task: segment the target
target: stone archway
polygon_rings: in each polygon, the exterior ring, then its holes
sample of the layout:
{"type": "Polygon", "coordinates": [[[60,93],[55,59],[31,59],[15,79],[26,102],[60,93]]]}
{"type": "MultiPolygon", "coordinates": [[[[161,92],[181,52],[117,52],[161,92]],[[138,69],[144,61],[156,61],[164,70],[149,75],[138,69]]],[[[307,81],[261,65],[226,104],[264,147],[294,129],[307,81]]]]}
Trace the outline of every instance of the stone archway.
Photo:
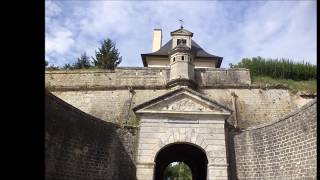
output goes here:
{"type": "Polygon", "coordinates": [[[176,161],[183,162],[188,165],[192,172],[192,180],[203,180],[207,179],[207,168],[208,160],[204,150],[203,150],[195,145],[187,143],[173,143],[175,144],[170,144],[162,148],[157,154],[155,159],[154,176],[153,180],[163,180],[163,176],[165,168],[171,163],[176,161]]]}
{"type": "Polygon", "coordinates": [[[205,180],[224,179],[228,179],[227,170],[227,166],[225,136],[225,121],[231,114],[231,110],[199,93],[187,88],[180,88],[153,99],[137,106],[133,110],[140,119],[140,124],[136,163],[138,180],[156,180],[161,178],[161,173],[168,164],[176,160],[180,160],[186,163],[191,169],[195,175],[195,179],[205,180]],[[195,161],[196,157],[202,159],[200,162],[195,161]],[[177,154],[177,158],[169,154],[177,154]],[[164,156],[159,159],[158,156],[164,156]]]}

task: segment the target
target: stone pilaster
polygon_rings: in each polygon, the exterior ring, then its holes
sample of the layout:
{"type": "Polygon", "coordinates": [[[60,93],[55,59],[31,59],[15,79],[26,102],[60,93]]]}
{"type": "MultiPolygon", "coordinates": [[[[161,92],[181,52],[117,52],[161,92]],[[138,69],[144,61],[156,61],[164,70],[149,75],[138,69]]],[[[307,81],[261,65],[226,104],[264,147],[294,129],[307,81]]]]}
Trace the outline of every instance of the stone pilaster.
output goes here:
{"type": "Polygon", "coordinates": [[[137,171],[137,175],[136,173],[137,179],[138,180],[153,180],[153,175],[155,163],[139,163],[136,165],[137,171]]]}

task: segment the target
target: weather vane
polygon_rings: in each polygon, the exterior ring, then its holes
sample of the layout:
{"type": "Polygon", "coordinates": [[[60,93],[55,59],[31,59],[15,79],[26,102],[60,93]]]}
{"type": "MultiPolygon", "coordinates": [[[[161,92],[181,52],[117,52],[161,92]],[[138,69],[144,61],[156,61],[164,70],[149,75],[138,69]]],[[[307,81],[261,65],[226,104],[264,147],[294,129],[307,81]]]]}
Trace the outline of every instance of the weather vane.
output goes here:
{"type": "Polygon", "coordinates": [[[181,29],[183,28],[183,23],[184,23],[183,19],[178,19],[180,23],[181,29]]]}

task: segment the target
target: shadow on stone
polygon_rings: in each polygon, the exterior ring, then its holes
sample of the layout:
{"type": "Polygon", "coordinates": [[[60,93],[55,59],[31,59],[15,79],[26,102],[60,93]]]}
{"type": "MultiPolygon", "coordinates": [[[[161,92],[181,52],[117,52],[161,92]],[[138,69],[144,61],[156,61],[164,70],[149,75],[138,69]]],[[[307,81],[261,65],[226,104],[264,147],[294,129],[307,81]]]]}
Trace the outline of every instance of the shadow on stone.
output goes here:
{"type": "Polygon", "coordinates": [[[45,177],[47,180],[58,179],[94,179],[117,180],[132,180],[136,178],[136,169],[134,161],[134,154],[135,134],[114,124],[103,121],[87,114],[75,108],[48,92],[46,92],[45,119],[45,177]]]}

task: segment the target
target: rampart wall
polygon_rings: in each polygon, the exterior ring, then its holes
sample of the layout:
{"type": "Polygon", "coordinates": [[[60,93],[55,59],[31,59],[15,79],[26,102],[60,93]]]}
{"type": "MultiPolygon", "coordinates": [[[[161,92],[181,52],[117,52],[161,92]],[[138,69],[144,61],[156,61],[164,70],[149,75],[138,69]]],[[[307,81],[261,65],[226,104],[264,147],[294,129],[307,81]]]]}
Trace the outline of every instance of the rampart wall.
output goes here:
{"type": "MultiPolygon", "coordinates": [[[[118,89],[130,87],[134,87],[135,89],[158,88],[165,88],[169,78],[170,68],[155,68],[131,67],[129,68],[118,68],[114,70],[87,70],[57,71],[47,71],[45,74],[45,81],[48,88],[52,90],[56,89],[63,90],[71,90],[84,89],[93,90],[118,89]]],[[[195,69],[195,78],[200,86],[215,86],[220,84],[231,85],[247,85],[251,83],[250,74],[247,69],[195,69]]]]}
{"type": "Polygon", "coordinates": [[[230,137],[235,146],[227,148],[231,150],[230,159],[230,168],[237,167],[231,171],[234,179],[316,179],[317,153],[317,127],[316,100],[313,100],[298,110],[291,113],[280,120],[255,127],[250,128],[240,132],[231,132],[230,137]],[[233,147],[234,148],[233,156],[232,154],[233,147]],[[236,173],[236,178],[234,177],[236,173]]]}
{"type": "MultiPolygon", "coordinates": [[[[135,106],[170,91],[165,85],[169,79],[169,68],[119,68],[114,71],[91,70],[55,71],[47,71],[45,75],[45,80],[47,88],[54,94],[68,103],[91,115],[103,120],[120,124],[124,124],[136,125],[138,120],[130,109],[135,106]],[[133,91],[129,91],[129,87],[133,89],[133,91]]],[[[236,103],[237,112],[235,121],[235,114],[227,121],[232,124],[236,123],[242,128],[253,126],[280,118],[294,109],[301,107],[306,101],[299,96],[291,94],[285,87],[268,87],[268,88],[251,85],[249,71],[245,69],[196,69],[196,78],[199,85],[197,90],[229,108],[234,109],[232,101],[232,92],[238,96],[236,103]]]]}
{"type": "Polygon", "coordinates": [[[107,122],[101,120],[84,113],[59,99],[50,93],[46,91],[45,120],[45,176],[47,180],[59,179],[74,180],[79,180],[83,179],[88,180],[98,179],[113,180],[132,180],[136,178],[135,156],[136,134],[136,129],[132,128],[121,128],[120,126],[107,122]]]}

